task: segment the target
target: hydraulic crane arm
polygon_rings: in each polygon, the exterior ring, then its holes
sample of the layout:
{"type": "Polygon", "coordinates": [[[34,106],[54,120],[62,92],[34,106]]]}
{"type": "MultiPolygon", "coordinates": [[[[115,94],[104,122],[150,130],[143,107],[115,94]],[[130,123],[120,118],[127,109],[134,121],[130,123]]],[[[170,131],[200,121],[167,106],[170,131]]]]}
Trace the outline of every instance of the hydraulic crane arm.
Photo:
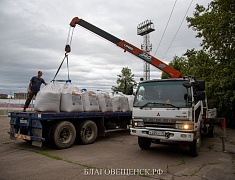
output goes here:
{"type": "MultiPolygon", "coordinates": [[[[78,17],[74,17],[76,18],[73,18],[70,24],[70,26],[74,28],[77,25],[79,25],[88,30],[115,44],[125,50],[123,51],[125,52],[127,51],[143,60],[161,70],[167,74],[172,78],[177,78],[184,77],[181,73],[172,67],[164,63],[158,59],[152,56],[144,51],[125,41],[118,38],[99,28],[89,23],[82,19],[79,19],[78,17]]],[[[67,44],[65,48],[66,53],[69,53],[71,49],[70,50],[70,46],[71,42],[67,44]]]]}

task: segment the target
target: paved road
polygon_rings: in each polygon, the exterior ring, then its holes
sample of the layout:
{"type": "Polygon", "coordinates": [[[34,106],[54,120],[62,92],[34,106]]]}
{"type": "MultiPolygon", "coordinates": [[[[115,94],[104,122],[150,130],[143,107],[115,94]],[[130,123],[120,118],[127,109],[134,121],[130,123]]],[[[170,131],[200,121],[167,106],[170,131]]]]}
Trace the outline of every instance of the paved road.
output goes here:
{"type": "Polygon", "coordinates": [[[218,126],[216,129],[216,137],[212,139],[207,138],[203,138],[201,151],[199,157],[194,158],[189,155],[186,147],[178,146],[158,145],[160,144],[152,145],[150,150],[146,151],[139,149],[137,142],[137,137],[129,135],[129,132],[116,132],[108,133],[106,137],[99,138],[95,143],[88,145],[75,145],[69,149],[59,150],[55,150],[49,147],[45,146],[41,148],[35,147],[22,140],[13,141],[9,139],[7,132],[9,128],[9,117],[0,117],[0,180],[9,180],[13,179],[22,180],[34,179],[39,180],[44,179],[51,180],[102,179],[147,179],[186,180],[190,179],[195,180],[211,180],[220,180],[235,179],[235,130],[227,129],[227,136],[225,144],[226,152],[222,152],[222,145],[220,136],[222,132],[218,126]]]}

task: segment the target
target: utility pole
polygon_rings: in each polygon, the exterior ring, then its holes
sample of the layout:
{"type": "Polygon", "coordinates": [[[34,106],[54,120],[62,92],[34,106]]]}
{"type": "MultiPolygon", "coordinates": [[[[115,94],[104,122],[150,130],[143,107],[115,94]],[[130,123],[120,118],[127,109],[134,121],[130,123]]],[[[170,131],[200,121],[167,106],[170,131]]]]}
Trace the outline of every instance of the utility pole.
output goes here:
{"type": "MultiPolygon", "coordinates": [[[[151,50],[152,52],[152,44],[150,44],[150,37],[149,33],[153,32],[154,30],[155,32],[154,25],[151,21],[152,20],[147,20],[141,23],[137,26],[137,35],[139,35],[143,36],[143,44],[141,44],[141,49],[146,52],[149,53],[150,53],[151,50]]],[[[144,62],[144,66],[143,75],[144,80],[150,80],[150,64],[146,62],[144,62]]]]}

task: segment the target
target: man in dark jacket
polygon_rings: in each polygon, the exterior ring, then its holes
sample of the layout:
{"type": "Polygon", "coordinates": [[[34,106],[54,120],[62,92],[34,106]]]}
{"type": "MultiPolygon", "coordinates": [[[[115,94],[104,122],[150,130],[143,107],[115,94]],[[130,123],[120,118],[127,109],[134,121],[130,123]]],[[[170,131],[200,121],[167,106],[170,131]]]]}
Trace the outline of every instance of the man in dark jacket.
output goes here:
{"type": "Polygon", "coordinates": [[[40,90],[40,87],[42,83],[46,85],[48,84],[43,80],[45,79],[41,78],[42,74],[42,71],[38,71],[38,75],[31,78],[29,85],[29,92],[28,97],[25,103],[23,111],[25,112],[29,105],[34,95],[35,97],[40,90]]]}

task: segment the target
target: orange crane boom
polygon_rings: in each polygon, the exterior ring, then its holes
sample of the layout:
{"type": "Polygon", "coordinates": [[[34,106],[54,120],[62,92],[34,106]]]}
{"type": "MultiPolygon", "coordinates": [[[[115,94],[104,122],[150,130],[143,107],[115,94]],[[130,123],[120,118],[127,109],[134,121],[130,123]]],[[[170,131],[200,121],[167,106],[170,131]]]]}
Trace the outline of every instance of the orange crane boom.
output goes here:
{"type": "MultiPolygon", "coordinates": [[[[125,50],[124,51],[124,52],[128,51],[130,53],[145,61],[150,64],[166,73],[167,74],[172,78],[180,78],[185,77],[179,71],[170,66],[166,64],[160,60],[142,50],[131,44],[114,36],[111,34],[97,27],[82,19],[77,18],[79,17],[74,17],[70,23],[70,27],[75,28],[76,25],[79,25],[88,30],[115,44],[125,50]]],[[[70,48],[71,40],[69,44],[68,42],[65,48],[66,53],[69,53],[71,50],[71,46],[70,48]]],[[[67,39],[73,39],[71,38],[67,37],[69,38],[67,39]]]]}

